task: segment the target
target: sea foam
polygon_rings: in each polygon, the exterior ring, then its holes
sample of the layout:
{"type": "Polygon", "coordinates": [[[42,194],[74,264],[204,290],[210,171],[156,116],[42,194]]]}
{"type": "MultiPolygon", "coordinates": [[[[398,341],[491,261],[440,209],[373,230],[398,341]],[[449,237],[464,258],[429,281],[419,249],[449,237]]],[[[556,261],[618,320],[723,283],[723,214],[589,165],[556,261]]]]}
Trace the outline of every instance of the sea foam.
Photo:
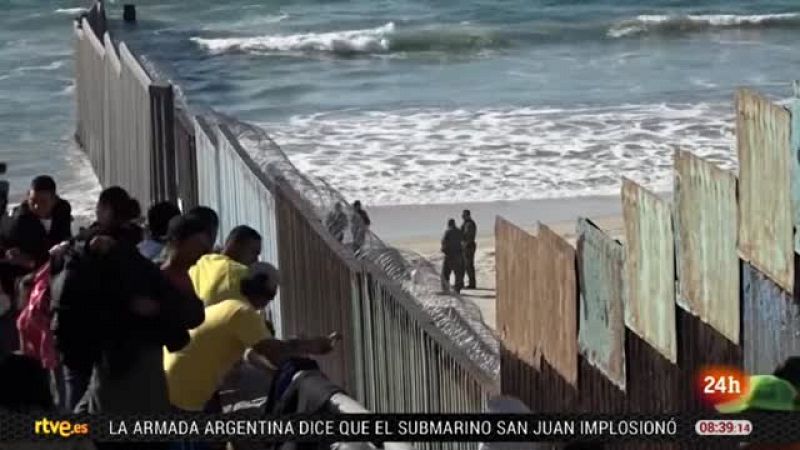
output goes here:
{"type": "Polygon", "coordinates": [[[271,35],[252,37],[242,37],[207,39],[196,37],[190,39],[210,52],[216,54],[233,51],[246,52],[322,52],[345,53],[379,53],[388,51],[389,47],[388,36],[395,31],[395,24],[390,22],[380,27],[370,29],[352,30],[322,33],[311,33],[287,35],[271,35]]]}
{"type": "Polygon", "coordinates": [[[672,32],[699,31],[712,29],[733,28],[758,28],[800,26],[800,13],[780,13],[776,14],[746,15],[724,14],[694,15],[640,15],[633,19],[625,20],[617,23],[608,30],[607,35],[613,38],[617,38],[652,32],[672,32]]]}
{"type": "Polygon", "coordinates": [[[618,194],[621,176],[632,178],[658,190],[670,190],[672,183],[672,159],[675,148],[690,150],[729,169],[735,167],[732,120],[725,105],[676,105],[654,104],[608,108],[560,109],[509,108],[441,110],[432,109],[383,112],[333,113],[296,117],[287,123],[262,124],[302,172],[325,179],[350,198],[368,198],[374,204],[392,205],[437,203],[550,198],[608,194],[618,194]]]}

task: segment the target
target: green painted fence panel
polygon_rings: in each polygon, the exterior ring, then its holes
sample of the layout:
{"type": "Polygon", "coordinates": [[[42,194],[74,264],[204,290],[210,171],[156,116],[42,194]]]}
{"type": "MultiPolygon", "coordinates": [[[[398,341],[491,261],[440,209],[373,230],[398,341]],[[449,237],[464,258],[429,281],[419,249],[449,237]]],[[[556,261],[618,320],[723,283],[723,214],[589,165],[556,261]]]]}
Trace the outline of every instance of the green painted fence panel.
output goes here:
{"type": "Polygon", "coordinates": [[[739,248],[742,257],[771,278],[785,290],[792,293],[794,280],[794,247],[790,174],[792,170],[790,159],[791,147],[790,136],[791,120],[789,112],[784,108],[773,104],[757,94],[746,90],[739,90],[736,103],[737,117],[737,149],[740,166],[739,175],[739,248]]]}
{"type": "Polygon", "coordinates": [[[675,202],[676,252],[678,287],[677,301],[682,307],[713,327],[734,343],[738,343],[740,326],[739,293],[740,274],[737,247],[737,214],[736,179],[734,175],[688,152],[678,151],[675,156],[675,202]]]}
{"type": "Polygon", "coordinates": [[[674,364],[677,360],[677,351],[675,305],[675,269],[674,240],[670,204],[632,181],[624,179],[622,189],[623,213],[625,224],[625,321],[627,326],[674,364]]]}
{"type": "Polygon", "coordinates": [[[625,364],[625,335],[623,287],[624,250],[620,243],[609,236],[588,219],[580,218],[577,225],[578,238],[577,243],[580,294],[579,313],[579,351],[589,363],[598,369],[619,388],[624,390],[626,377],[625,364]]]}

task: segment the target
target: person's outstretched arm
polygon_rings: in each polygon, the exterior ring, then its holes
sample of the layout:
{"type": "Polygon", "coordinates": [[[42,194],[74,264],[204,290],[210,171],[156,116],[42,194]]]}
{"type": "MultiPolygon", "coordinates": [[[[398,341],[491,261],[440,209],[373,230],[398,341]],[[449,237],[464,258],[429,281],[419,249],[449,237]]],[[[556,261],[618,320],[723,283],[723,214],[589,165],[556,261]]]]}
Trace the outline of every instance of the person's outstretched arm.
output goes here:
{"type": "Polygon", "coordinates": [[[338,333],[333,333],[328,336],[309,339],[297,339],[281,340],[270,338],[265,339],[255,344],[252,348],[258,354],[264,357],[274,364],[280,364],[281,361],[294,357],[310,355],[321,355],[329,353],[333,349],[335,342],[340,339],[338,333]]]}

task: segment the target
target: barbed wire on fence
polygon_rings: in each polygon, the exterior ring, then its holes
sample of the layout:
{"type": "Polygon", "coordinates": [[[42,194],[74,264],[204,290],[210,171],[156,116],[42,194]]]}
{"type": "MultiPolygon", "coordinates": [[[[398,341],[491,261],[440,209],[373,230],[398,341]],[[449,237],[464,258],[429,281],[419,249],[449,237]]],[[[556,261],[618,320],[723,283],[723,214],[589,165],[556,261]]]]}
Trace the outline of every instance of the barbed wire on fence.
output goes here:
{"type": "MultiPolygon", "coordinates": [[[[356,257],[370,262],[382,270],[389,279],[399,284],[403,290],[427,312],[439,329],[475,363],[489,378],[498,379],[500,367],[499,340],[495,333],[484,321],[479,307],[471,300],[452,293],[442,293],[440,272],[436,266],[422,255],[408,250],[397,249],[381,240],[375,233],[368,231],[365,241],[356,257]]],[[[293,164],[282,149],[263,128],[190,101],[184,91],[169,70],[151,60],[147,55],[141,55],[140,61],[152,75],[173,85],[176,105],[190,114],[200,116],[210,124],[215,126],[224,125],[230,130],[265,175],[272,180],[284,179],[311,204],[317,217],[323,222],[336,203],[341,203],[349,217],[354,213],[350,203],[339,191],[322,179],[305,175],[293,164]]],[[[352,246],[352,237],[346,232],[345,245],[352,246]]]]}
{"type": "MultiPolygon", "coordinates": [[[[463,349],[470,359],[488,375],[495,380],[499,375],[499,341],[495,333],[484,321],[479,307],[469,299],[450,293],[441,293],[441,279],[438,270],[433,263],[420,254],[411,251],[398,249],[382,241],[375,233],[368,231],[364,244],[356,254],[357,259],[369,261],[383,271],[389,279],[395,282],[430,315],[437,327],[459,347],[463,349]]],[[[259,127],[219,113],[214,113],[209,118],[213,123],[226,125],[264,173],[273,180],[284,179],[300,194],[311,203],[318,218],[324,220],[337,203],[342,203],[348,216],[354,213],[349,201],[337,190],[322,179],[307,176],[294,166],[279,145],[271,139],[267,131],[259,127]]],[[[352,240],[348,237],[344,244],[351,244],[352,240]]]]}

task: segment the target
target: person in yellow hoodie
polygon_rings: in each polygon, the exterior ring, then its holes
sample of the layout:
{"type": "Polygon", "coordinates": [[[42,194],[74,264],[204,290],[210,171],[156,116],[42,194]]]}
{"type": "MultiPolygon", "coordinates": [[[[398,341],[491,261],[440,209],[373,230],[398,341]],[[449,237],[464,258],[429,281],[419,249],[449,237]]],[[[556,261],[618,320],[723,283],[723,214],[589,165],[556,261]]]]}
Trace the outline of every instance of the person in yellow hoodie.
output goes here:
{"type": "Polygon", "coordinates": [[[208,254],[200,258],[194,266],[190,268],[189,275],[197,295],[203,302],[206,308],[223,300],[232,299],[246,300],[240,290],[239,282],[248,271],[248,267],[257,261],[262,248],[262,237],[255,229],[243,225],[235,228],[230,232],[225,242],[222,254],[208,254]]]}
{"type": "Polygon", "coordinates": [[[180,410],[215,412],[214,396],[220,384],[248,348],[271,362],[279,363],[287,358],[308,355],[319,355],[329,353],[339,338],[337,332],[323,338],[279,340],[272,336],[258,310],[264,308],[277,294],[279,279],[278,271],[271,265],[259,262],[251,265],[245,272],[243,277],[232,282],[239,285],[241,294],[247,299],[227,298],[205,308],[205,321],[198,327],[190,331],[191,339],[189,345],[174,353],[165,353],[164,363],[171,405],[180,410]]]}

